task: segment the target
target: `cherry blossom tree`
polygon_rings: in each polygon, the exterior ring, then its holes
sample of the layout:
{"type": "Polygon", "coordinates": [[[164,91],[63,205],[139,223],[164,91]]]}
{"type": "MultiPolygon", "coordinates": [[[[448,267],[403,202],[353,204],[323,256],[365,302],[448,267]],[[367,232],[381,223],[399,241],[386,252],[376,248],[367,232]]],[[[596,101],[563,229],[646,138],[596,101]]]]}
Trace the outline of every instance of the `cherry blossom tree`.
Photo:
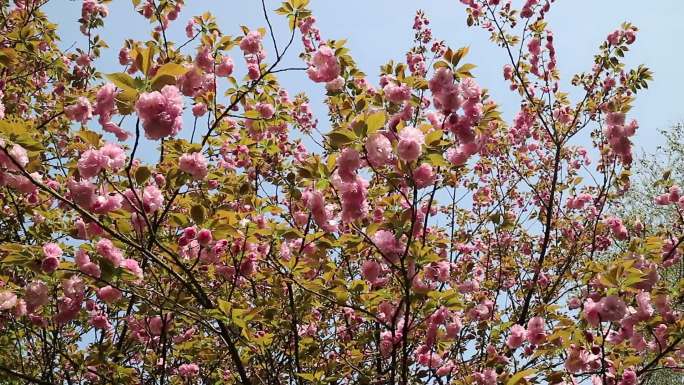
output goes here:
{"type": "MultiPolygon", "coordinates": [[[[462,0],[466,23],[476,33],[488,33],[506,62],[501,75],[519,101],[514,119],[506,121],[488,91],[476,82],[477,68],[466,61],[468,48],[449,47],[431,32],[428,16],[418,10],[412,24],[414,38],[404,60],[383,64],[377,85],[357,66],[343,40],[326,35],[304,0],[289,0],[277,5],[252,2],[264,12],[264,28],[218,26],[213,15],[186,7],[183,0],[134,0],[130,16],[149,20],[150,36],[132,37],[112,49],[97,33],[107,22],[107,0],[83,0],[79,23],[87,45],[60,50],[56,28],[42,8],[48,0],[1,0],[0,98],[0,229],[0,378],[8,384],[479,384],[570,384],[637,385],[664,370],[678,370],[684,357],[680,287],[660,274],[680,262],[683,238],[681,217],[668,218],[672,225],[655,228],[612,210],[630,188],[632,138],[639,126],[628,112],[652,76],[647,67],[626,68],[622,60],[637,39],[637,28],[627,22],[606,35],[586,71],[561,82],[552,32],[546,20],[553,1],[462,0]],[[277,80],[282,72],[299,74],[302,82],[321,83],[320,95],[289,94],[277,80]],[[101,73],[93,63],[118,51],[119,73],[101,73]],[[314,117],[309,98],[325,99],[327,119],[314,117]],[[168,31],[185,28],[186,41],[170,41],[168,31]],[[274,23],[289,24],[289,35],[277,36],[274,23]],[[287,67],[283,60],[300,55],[301,67],[287,67]]],[[[668,185],[649,205],[684,206],[680,190],[668,185]]]]}
{"type": "MultiPolygon", "coordinates": [[[[655,152],[651,153],[643,152],[633,168],[633,181],[630,189],[615,206],[613,210],[620,216],[645,223],[642,236],[664,234],[677,232],[680,225],[679,221],[681,208],[679,204],[670,204],[669,199],[670,192],[676,194],[680,186],[684,184],[684,178],[681,173],[684,152],[679,140],[684,129],[681,123],[659,131],[665,140],[663,145],[659,146],[655,152]],[[663,198],[665,194],[669,195],[667,201],[663,198]]],[[[668,267],[659,271],[660,278],[664,284],[664,289],[677,292],[679,284],[684,274],[683,263],[681,259],[668,267]]],[[[677,383],[682,381],[682,375],[681,371],[662,369],[649,376],[646,384],[655,385],[677,383]]]]}

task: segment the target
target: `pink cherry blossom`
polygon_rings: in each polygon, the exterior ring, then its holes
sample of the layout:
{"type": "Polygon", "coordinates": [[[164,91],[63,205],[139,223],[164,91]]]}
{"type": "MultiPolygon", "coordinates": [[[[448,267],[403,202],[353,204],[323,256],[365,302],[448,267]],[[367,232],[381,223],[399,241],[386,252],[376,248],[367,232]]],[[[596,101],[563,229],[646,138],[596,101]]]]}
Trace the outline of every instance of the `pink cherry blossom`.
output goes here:
{"type": "Polygon", "coordinates": [[[249,31],[247,35],[243,37],[239,45],[241,50],[246,54],[258,54],[261,50],[261,40],[262,38],[260,33],[255,30],[251,30],[253,31],[249,31]]]}
{"type": "Polygon", "coordinates": [[[83,207],[88,208],[94,203],[96,199],[95,192],[96,186],[90,182],[86,180],[77,181],[70,179],[67,183],[70,195],[76,204],[83,207]]]}
{"type": "Polygon", "coordinates": [[[97,294],[98,298],[107,303],[112,303],[120,299],[122,295],[121,291],[109,285],[108,285],[98,289],[97,294]]]}
{"type": "Polygon", "coordinates": [[[181,364],[178,368],[178,372],[181,377],[187,378],[191,378],[195,377],[200,374],[199,373],[200,370],[198,365],[194,363],[189,363],[191,364],[181,364]]]}
{"type": "Polygon", "coordinates": [[[594,301],[589,297],[584,303],[584,307],[583,314],[585,319],[590,325],[594,326],[598,326],[600,319],[600,311],[601,307],[600,303],[594,301]]]}
{"type": "Polygon", "coordinates": [[[329,92],[333,93],[338,92],[342,90],[345,84],[345,80],[342,76],[337,76],[335,79],[326,83],[326,90],[329,92]]]}
{"type": "Polygon", "coordinates": [[[0,138],[0,145],[4,148],[9,147],[8,155],[4,151],[0,151],[0,167],[5,168],[9,170],[17,170],[21,167],[25,167],[29,162],[28,154],[26,150],[21,146],[17,144],[12,145],[11,147],[7,146],[4,140],[0,138]]]}
{"type": "Polygon", "coordinates": [[[307,191],[302,194],[302,200],[311,212],[313,219],[320,228],[327,232],[334,232],[338,230],[335,222],[333,219],[331,211],[327,206],[323,194],[319,191],[307,191]]]}
{"type": "Polygon", "coordinates": [[[453,112],[459,109],[463,102],[463,99],[458,88],[454,82],[453,72],[449,69],[442,67],[435,72],[433,77],[428,83],[430,90],[432,93],[434,98],[435,106],[446,113],[447,112],[453,112]]]}
{"type": "Polygon", "coordinates": [[[90,256],[87,254],[85,250],[79,248],[76,252],[74,257],[76,265],[78,266],[80,271],[84,273],[93,277],[98,278],[101,276],[100,266],[90,260],[90,256]]]}
{"type": "Polygon", "coordinates": [[[96,97],[96,103],[93,109],[93,115],[100,115],[100,123],[109,121],[116,110],[116,99],[117,93],[115,84],[108,83],[99,88],[96,97]]]}
{"type": "Polygon", "coordinates": [[[63,254],[63,252],[59,245],[55,243],[45,243],[42,248],[44,256],[47,257],[61,258],[63,254]]]}
{"type": "Polygon", "coordinates": [[[651,302],[651,298],[649,292],[641,292],[636,295],[637,309],[637,315],[643,319],[647,319],[651,317],[654,313],[654,309],[651,302]]]}
{"type": "Polygon", "coordinates": [[[0,311],[3,311],[8,310],[14,308],[17,303],[17,296],[13,293],[9,291],[3,290],[4,291],[0,291],[0,311]]]}
{"type": "Polygon", "coordinates": [[[142,196],[143,206],[146,212],[154,212],[162,207],[164,198],[162,192],[154,185],[147,185],[143,190],[142,196]]]}
{"type": "Polygon", "coordinates": [[[118,267],[123,259],[123,252],[112,243],[112,241],[106,238],[104,238],[97,242],[96,247],[97,253],[110,262],[115,268],[118,267]]]}
{"type": "Polygon", "coordinates": [[[174,136],[181,130],[182,122],[182,112],[183,104],[182,97],[177,87],[171,85],[167,85],[162,88],[161,92],[157,91],[141,94],[135,105],[135,108],[142,122],[146,137],[152,140],[156,140],[170,136],[174,136]]]}
{"type": "Polygon", "coordinates": [[[227,77],[231,75],[233,71],[234,65],[232,58],[228,56],[223,56],[219,64],[216,69],[216,75],[222,77],[227,77]]]}
{"type": "Polygon", "coordinates": [[[41,263],[41,270],[44,272],[49,274],[53,272],[58,268],[59,264],[60,263],[58,258],[52,257],[44,257],[41,263]]]}
{"type": "Polygon", "coordinates": [[[138,261],[137,261],[133,259],[125,259],[121,262],[120,266],[125,269],[138,278],[138,280],[142,280],[143,278],[143,271],[141,267],[139,265],[138,261]]]}
{"type": "Polygon", "coordinates": [[[416,160],[422,154],[422,146],[424,143],[424,133],[417,128],[410,126],[405,126],[399,133],[399,141],[397,147],[397,153],[400,159],[409,162],[416,160]]]}
{"type": "Polygon", "coordinates": [[[342,210],[341,214],[343,222],[348,223],[364,217],[368,211],[368,203],[366,199],[368,185],[368,181],[357,175],[349,182],[343,181],[337,173],[333,176],[332,183],[333,185],[341,196],[341,206],[342,210]]]}
{"type": "Polygon", "coordinates": [[[600,308],[599,313],[602,321],[618,321],[624,317],[626,313],[626,306],[624,302],[618,297],[614,295],[603,297],[600,301],[600,308]]]}
{"type": "Polygon", "coordinates": [[[108,164],[109,158],[107,157],[98,150],[89,149],[82,154],[78,162],[78,167],[80,176],[87,179],[97,176],[102,170],[106,168],[108,164]]]}
{"type": "Polygon", "coordinates": [[[24,300],[26,301],[27,308],[29,312],[33,312],[43,306],[49,302],[49,294],[47,285],[43,282],[38,280],[34,280],[25,286],[24,300]]]}
{"type": "Polygon", "coordinates": [[[620,380],[619,385],[636,385],[638,382],[638,377],[635,371],[631,369],[627,369],[623,372],[621,382],[620,380]]]}
{"type": "Polygon", "coordinates": [[[310,66],[307,72],[310,79],[315,82],[321,82],[326,83],[335,80],[340,74],[340,66],[332,49],[325,45],[321,45],[313,55],[311,62],[309,64],[310,66]]]}
{"type": "Polygon", "coordinates": [[[266,103],[258,103],[255,107],[255,108],[264,119],[270,119],[274,116],[275,112],[275,109],[272,104],[266,103]]]}
{"type": "Polygon", "coordinates": [[[202,103],[196,103],[192,108],[192,110],[193,116],[198,117],[204,116],[208,111],[206,104],[202,103]]]}
{"type": "Polygon", "coordinates": [[[503,70],[503,75],[505,80],[511,80],[513,77],[513,67],[509,64],[505,64],[503,70]]]}
{"type": "Polygon", "coordinates": [[[364,279],[372,283],[376,281],[380,275],[381,271],[381,267],[379,263],[373,260],[367,260],[362,263],[361,273],[364,279]]]}
{"type": "Polygon", "coordinates": [[[70,120],[79,122],[82,124],[86,124],[89,119],[93,117],[93,111],[92,106],[89,100],[82,96],[77,99],[75,103],[64,108],[64,113],[70,120]]]}
{"type": "Polygon", "coordinates": [[[395,258],[398,254],[403,252],[403,245],[397,240],[392,232],[385,230],[378,230],[374,235],[373,233],[372,239],[375,245],[380,251],[384,255],[389,258],[395,258]]]}
{"type": "Polygon", "coordinates": [[[126,155],[123,148],[118,144],[106,142],[99,150],[102,155],[107,158],[106,168],[113,171],[116,171],[124,167],[126,159],[126,155]]]}
{"type": "Polygon", "coordinates": [[[382,166],[390,162],[393,156],[391,142],[386,136],[380,133],[375,133],[368,137],[365,146],[368,156],[368,160],[373,166],[378,167],[382,166]]]}
{"type": "Polygon", "coordinates": [[[212,233],[210,230],[206,229],[201,229],[197,234],[197,240],[199,244],[203,246],[207,246],[212,240],[212,233]]]}
{"type": "Polygon", "coordinates": [[[509,336],[506,341],[506,344],[509,348],[514,349],[522,345],[526,339],[526,335],[527,331],[520,325],[516,324],[511,327],[509,336]]]}
{"type": "Polygon", "coordinates": [[[179,166],[180,170],[189,174],[196,180],[201,180],[207,177],[208,171],[208,164],[206,158],[199,152],[194,152],[190,154],[183,154],[180,158],[179,162],[179,166]]]}
{"type": "Polygon", "coordinates": [[[345,148],[337,159],[338,174],[342,180],[346,182],[353,181],[356,177],[356,170],[361,166],[361,162],[360,157],[358,152],[352,148],[345,148]]]}
{"type": "Polygon", "coordinates": [[[591,359],[591,354],[585,350],[573,344],[570,347],[567,352],[567,357],[564,364],[565,368],[571,373],[575,373],[585,371],[591,359]]]}
{"type": "Polygon", "coordinates": [[[214,72],[214,60],[210,48],[206,46],[202,46],[198,51],[195,60],[195,64],[200,68],[206,72],[214,72]]]}
{"type": "Polygon", "coordinates": [[[390,83],[383,88],[386,98],[391,102],[399,104],[409,99],[411,95],[410,90],[407,85],[397,85],[390,83]]]}
{"type": "Polygon", "coordinates": [[[526,337],[528,341],[532,344],[539,344],[545,341],[546,335],[544,331],[545,327],[545,323],[543,318],[539,317],[534,317],[529,320],[527,327],[526,337]]]}
{"type": "Polygon", "coordinates": [[[63,253],[61,248],[57,244],[53,243],[46,243],[42,248],[44,257],[41,264],[41,268],[44,272],[48,273],[52,273],[56,270],[58,266],[63,253]]]}
{"type": "Polygon", "coordinates": [[[435,179],[435,176],[432,167],[429,163],[423,163],[413,171],[413,178],[417,188],[423,188],[432,185],[435,179]]]}

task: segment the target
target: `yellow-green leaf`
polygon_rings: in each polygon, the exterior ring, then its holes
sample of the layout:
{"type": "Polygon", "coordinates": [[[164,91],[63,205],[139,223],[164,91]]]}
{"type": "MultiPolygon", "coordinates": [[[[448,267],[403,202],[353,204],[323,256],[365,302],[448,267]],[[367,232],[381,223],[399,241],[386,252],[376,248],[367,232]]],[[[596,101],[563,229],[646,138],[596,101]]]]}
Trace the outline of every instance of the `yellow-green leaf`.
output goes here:
{"type": "Polygon", "coordinates": [[[231,308],[231,304],[228,302],[222,299],[218,299],[218,307],[221,312],[226,315],[229,315],[230,313],[231,308]]]}
{"type": "Polygon", "coordinates": [[[194,223],[200,224],[204,222],[205,218],[205,210],[203,206],[199,205],[193,205],[190,212],[191,214],[191,218],[196,222],[194,223]]]}
{"type": "Polygon", "coordinates": [[[441,139],[443,132],[439,129],[435,129],[427,134],[425,140],[426,144],[429,146],[438,143],[441,139]]]}
{"type": "Polygon", "coordinates": [[[456,69],[456,74],[460,77],[473,77],[473,75],[469,72],[473,69],[476,68],[476,65],[467,63],[463,65],[456,69]]]}
{"type": "Polygon", "coordinates": [[[111,81],[115,85],[122,90],[131,89],[135,90],[136,88],[135,82],[133,78],[129,75],[125,73],[111,73],[104,76],[111,81]]]}
{"type": "Polygon", "coordinates": [[[137,100],[138,96],[138,90],[130,88],[126,88],[117,94],[116,98],[117,108],[119,113],[123,115],[131,114],[134,110],[134,105],[137,100]]]}
{"type": "Polygon", "coordinates": [[[514,375],[508,380],[507,385],[515,385],[519,383],[525,377],[530,376],[536,373],[537,369],[528,369],[523,371],[519,372],[514,375]]]}
{"type": "Polygon", "coordinates": [[[353,142],[353,141],[357,139],[355,133],[350,130],[346,129],[338,129],[328,134],[328,139],[329,137],[330,142],[335,148],[339,148],[353,142]]]}
{"type": "Polygon", "coordinates": [[[151,172],[149,168],[145,166],[139,166],[135,172],[135,179],[138,184],[142,185],[151,176],[151,172]]]}
{"type": "Polygon", "coordinates": [[[384,111],[378,111],[368,116],[366,120],[367,130],[367,134],[371,134],[376,132],[384,127],[386,119],[384,111]]]}
{"type": "Polygon", "coordinates": [[[166,63],[160,67],[157,71],[155,76],[164,75],[164,74],[173,76],[175,77],[183,75],[187,72],[187,68],[181,64],[173,63],[166,63]]]}
{"type": "Polygon", "coordinates": [[[156,75],[153,79],[151,83],[151,86],[152,90],[159,91],[165,86],[168,85],[172,85],[176,83],[176,79],[174,76],[167,74],[164,74],[160,75],[156,75]]]}
{"type": "Polygon", "coordinates": [[[457,50],[453,55],[451,59],[451,64],[452,62],[453,66],[457,66],[461,59],[469,52],[469,48],[467,47],[462,47],[457,50]]]}
{"type": "Polygon", "coordinates": [[[77,136],[81,138],[87,143],[95,147],[99,147],[100,135],[92,131],[86,130],[82,130],[77,132],[77,136]]]}

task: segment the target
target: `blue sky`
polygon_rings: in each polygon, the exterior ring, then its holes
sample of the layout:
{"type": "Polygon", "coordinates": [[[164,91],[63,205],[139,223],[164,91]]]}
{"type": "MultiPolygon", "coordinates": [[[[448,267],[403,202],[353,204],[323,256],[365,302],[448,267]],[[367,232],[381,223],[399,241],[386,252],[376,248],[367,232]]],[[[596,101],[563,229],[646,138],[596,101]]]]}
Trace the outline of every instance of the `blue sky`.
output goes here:
{"type": "MultiPolygon", "coordinates": [[[[559,66],[567,91],[572,74],[586,70],[592,65],[593,54],[605,36],[624,21],[630,21],[641,29],[636,43],[625,59],[629,67],[644,63],[654,71],[655,78],[649,89],[639,96],[631,115],[641,123],[634,141],[637,148],[653,151],[662,140],[656,131],[684,120],[680,90],[684,89],[684,76],[680,75],[683,56],[678,38],[684,35],[684,24],[679,19],[684,13],[684,1],[678,0],[557,0],[548,18],[555,35],[559,66]]],[[[348,39],[348,46],[360,67],[376,85],[379,66],[391,59],[402,60],[411,43],[413,15],[418,8],[423,9],[432,21],[433,35],[453,47],[470,46],[468,61],[479,66],[473,72],[482,86],[487,88],[501,106],[506,117],[511,117],[520,105],[517,96],[507,90],[500,72],[507,59],[503,50],[490,43],[488,34],[480,28],[466,28],[464,6],[456,0],[347,0],[343,1],[311,0],[311,6],[324,39],[348,39]]],[[[179,19],[173,23],[169,34],[171,40],[184,41],[183,28],[189,17],[209,10],[216,16],[225,34],[240,34],[239,25],[246,25],[252,28],[265,26],[259,0],[189,0],[179,19]]],[[[117,0],[110,4],[110,14],[100,34],[112,48],[105,52],[98,64],[102,72],[121,71],[116,55],[125,38],[147,39],[149,28],[147,20],[132,11],[131,1],[117,0]]],[[[53,21],[59,23],[63,47],[74,44],[83,47],[87,42],[78,30],[77,20],[80,15],[80,1],[54,0],[45,7],[53,21]]],[[[303,91],[309,94],[322,131],[327,131],[326,108],[322,102],[324,95],[323,87],[311,83],[302,72],[282,74],[281,81],[292,94],[303,91]]],[[[283,46],[288,33],[285,21],[273,13],[272,20],[283,46]]],[[[297,57],[300,47],[299,40],[283,65],[303,65],[297,57]]],[[[279,6],[280,1],[266,0],[267,7],[272,10],[279,6]]],[[[233,55],[240,67],[244,67],[240,53],[236,50],[233,55]]],[[[192,125],[189,119],[185,131],[192,125]]]]}

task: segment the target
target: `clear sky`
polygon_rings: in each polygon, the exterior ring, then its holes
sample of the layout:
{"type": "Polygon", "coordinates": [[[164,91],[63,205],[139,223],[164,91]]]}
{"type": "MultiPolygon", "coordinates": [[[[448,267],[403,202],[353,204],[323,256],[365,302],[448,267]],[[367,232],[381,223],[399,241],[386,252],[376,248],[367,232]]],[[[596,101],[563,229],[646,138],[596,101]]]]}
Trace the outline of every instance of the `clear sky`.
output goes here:
{"type": "MultiPolygon", "coordinates": [[[[549,17],[550,25],[555,34],[559,68],[566,85],[573,74],[591,68],[594,53],[605,36],[626,20],[641,28],[637,41],[625,59],[629,67],[644,63],[653,70],[655,77],[650,88],[641,94],[631,115],[639,121],[640,127],[634,140],[637,147],[653,152],[661,140],[657,130],[684,120],[681,92],[684,88],[682,44],[680,40],[684,33],[684,0],[556,0],[549,17]]],[[[519,107],[518,98],[506,88],[501,75],[501,69],[507,58],[502,50],[490,43],[488,33],[480,29],[466,27],[464,6],[456,0],[311,0],[311,6],[324,39],[348,39],[348,46],[360,67],[376,85],[379,66],[391,59],[402,60],[411,43],[413,15],[418,8],[423,9],[432,21],[433,35],[453,47],[470,46],[468,61],[479,66],[473,72],[482,86],[487,88],[509,118],[519,107]]],[[[255,28],[265,25],[259,0],[188,0],[180,18],[172,24],[169,38],[184,41],[183,27],[190,17],[208,10],[217,16],[224,34],[240,34],[239,25],[255,28]]],[[[111,5],[105,29],[98,31],[111,47],[98,64],[102,72],[121,71],[116,55],[125,38],[146,39],[150,28],[147,20],[132,11],[131,1],[115,0],[111,5]]],[[[59,24],[63,47],[74,44],[83,47],[87,42],[78,30],[77,20],[80,15],[80,1],[54,0],[45,8],[51,18],[59,24]]],[[[310,97],[322,131],[327,130],[326,108],[322,103],[324,92],[321,86],[312,84],[302,72],[283,74],[280,79],[291,93],[305,91],[310,97]]],[[[286,23],[279,15],[271,14],[282,47],[288,35],[286,23]]],[[[301,50],[298,40],[296,50],[291,51],[285,65],[303,65],[296,55],[301,50]]],[[[272,10],[280,6],[280,1],[266,0],[267,7],[272,10]]],[[[245,67],[237,49],[233,55],[240,67],[245,67]]]]}

